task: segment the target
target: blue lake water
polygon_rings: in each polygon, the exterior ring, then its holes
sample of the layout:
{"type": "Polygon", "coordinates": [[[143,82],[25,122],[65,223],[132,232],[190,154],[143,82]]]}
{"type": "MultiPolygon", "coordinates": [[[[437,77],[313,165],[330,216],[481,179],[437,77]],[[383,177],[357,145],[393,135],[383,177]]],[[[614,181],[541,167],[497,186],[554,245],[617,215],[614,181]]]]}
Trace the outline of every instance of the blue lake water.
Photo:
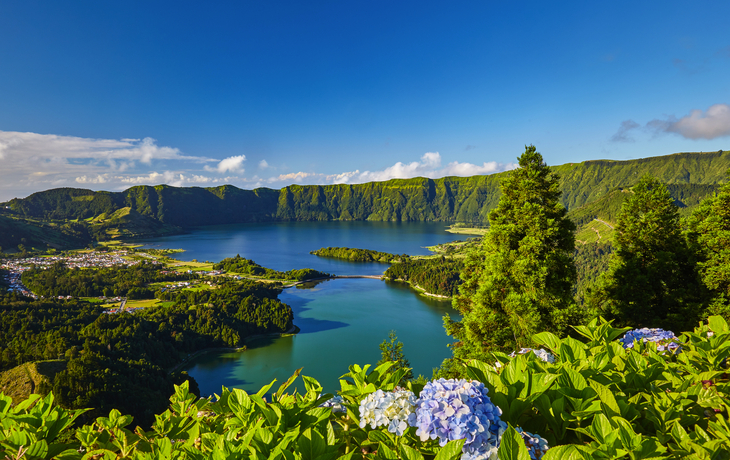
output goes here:
{"type": "MultiPolygon", "coordinates": [[[[279,298],[293,308],[295,324],[302,330],[298,335],[288,337],[266,338],[252,341],[245,352],[208,353],[192,361],[186,369],[198,382],[203,394],[219,393],[222,385],[254,392],[272,380],[285,381],[298,367],[303,367],[303,374],[315,377],[330,392],[338,390],[338,377],[347,372],[349,364],[375,364],[380,358],[379,344],[386,339],[390,330],[395,330],[415,373],[430,377],[433,368],[451,354],[446,345],[452,341],[444,332],[442,318],[444,314],[457,315],[449,303],[420,296],[406,285],[371,279],[338,279],[284,290],[279,298]]],[[[182,260],[216,261],[239,254],[264,266],[283,271],[298,268],[311,268],[340,275],[376,275],[384,272],[389,265],[377,263],[354,263],[310,255],[310,251],[328,246],[364,248],[393,253],[428,254],[426,247],[466,237],[445,233],[446,223],[340,222],[299,222],[288,223],[246,224],[202,227],[185,234],[143,241],[146,248],[180,248],[186,251],[175,256],[182,260]]]]}

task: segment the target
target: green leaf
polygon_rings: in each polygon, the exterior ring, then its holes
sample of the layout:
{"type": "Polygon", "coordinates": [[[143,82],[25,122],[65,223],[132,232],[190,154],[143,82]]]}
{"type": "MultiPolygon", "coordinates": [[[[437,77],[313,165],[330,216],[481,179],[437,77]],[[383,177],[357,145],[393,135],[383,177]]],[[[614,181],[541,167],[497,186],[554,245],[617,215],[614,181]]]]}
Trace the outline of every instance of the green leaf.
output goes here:
{"type": "Polygon", "coordinates": [[[245,391],[240,389],[234,388],[228,396],[227,401],[228,406],[233,414],[238,415],[244,414],[250,410],[252,402],[249,396],[245,391]]]}
{"type": "Polygon", "coordinates": [[[522,436],[510,425],[502,436],[498,452],[500,460],[530,460],[530,456],[522,436]]]}
{"type": "Polygon", "coordinates": [[[369,432],[368,433],[368,439],[369,439],[374,442],[383,442],[387,443],[391,441],[390,437],[385,433],[382,431],[376,429],[369,432]]]}
{"type": "Polygon", "coordinates": [[[298,452],[302,454],[303,460],[317,460],[325,452],[326,446],[324,438],[316,431],[311,428],[309,428],[302,433],[297,442],[299,448],[298,452]]]}
{"type": "Polygon", "coordinates": [[[622,414],[613,394],[609,388],[593,380],[590,380],[589,383],[591,387],[597,394],[602,403],[606,405],[607,407],[612,413],[606,414],[609,416],[617,416],[622,414]]]}
{"type": "Polygon", "coordinates": [[[550,447],[541,460],[592,460],[593,456],[589,453],[585,447],[581,446],[580,447],[573,445],[559,445],[561,446],[550,447]]]}
{"type": "Polygon", "coordinates": [[[316,398],[317,395],[322,392],[322,387],[320,383],[315,379],[311,377],[307,376],[302,376],[306,389],[307,395],[312,395],[316,398]]]}
{"type": "Polygon", "coordinates": [[[380,442],[378,445],[377,454],[376,458],[384,460],[398,460],[398,456],[396,452],[391,449],[384,443],[380,442]]]}
{"type": "Polygon", "coordinates": [[[569,367],[563,367],[560,379],[561,386],[571,388],[571,387],[579,391],[581,391],[588,387],[588,383],[582,375],[573,369],[569,367]]]}
{"type": "Polygon", "coordinates": [[[710,316],[708,319],[708,323],[711,329],[715,334],[719,334],[725,332],[729,332],[730,330],[728,324],[724,318],[720,316],[710,316]]]}
{"type": "Polygon", "coordinates": [[[608,437],[615,429],[611,424],[608,418],[604,414],[600,413],[593,418],[591,426],[593,435],[598,442],[605,444],[608,437]]]}
{"type": "Polygon", "coordinates": [[[293,375],[288,378],[287,381],[282,384],[277,390],[275,395],[280,401],[286,390],[296,379],[300,374],[303,368],[300,368],[295,371],[293,375]]]}
{"type": "Polygon", "coordinates": [[[462,453],[462,449],[466,439],[457,440],[448,442],[445,446],[440,449],[434,459],[435,460],[455,460],[460,457],[462,453]]]}
{"type": "Polygon", "coordinates": [[[533,341],[538,345],[541,345],[550,349],[554,354],[558,352],[561,344],[561,340],[555,335],[549,332],[542,332],[532,336],[533,341]]]}
{"type": "Polygon", "coordinates": [[[48,445],[45,440],[41,440],[30,444],[26,453],[27,457],[30,458],[36,457],[41,458],[45,458],[48,453],[48,445]]]}
{"type": "Polygon", "coordinates": [[[404,460],[424,460],[423,455],[417,450],[411,447],[404,444],[401,444],[399,448],[401,456],[404,460]]]}

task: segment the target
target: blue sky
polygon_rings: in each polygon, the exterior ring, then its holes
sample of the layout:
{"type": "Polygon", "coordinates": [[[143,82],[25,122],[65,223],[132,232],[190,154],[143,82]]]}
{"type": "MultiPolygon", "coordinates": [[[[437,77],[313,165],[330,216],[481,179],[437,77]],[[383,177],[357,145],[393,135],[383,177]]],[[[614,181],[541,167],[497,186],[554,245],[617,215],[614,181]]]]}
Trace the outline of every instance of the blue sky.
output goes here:
{"type": "Polygon", "coordinates": [[[730,1],[585,2],[387,2],[323,1],[301,2],[104,2],[60,1],[3,1],[0,5],[0,201],[55,187],[119,190],[138,184],[192,186],[212,186],[228,183],[244,188],[281,187],[290,184],[361,182],[399,177],[485,174],[511,168],[526,144],[535,144],[549,165],[603,158],[630,159],[688,151],[730,150],[730,1]]]}

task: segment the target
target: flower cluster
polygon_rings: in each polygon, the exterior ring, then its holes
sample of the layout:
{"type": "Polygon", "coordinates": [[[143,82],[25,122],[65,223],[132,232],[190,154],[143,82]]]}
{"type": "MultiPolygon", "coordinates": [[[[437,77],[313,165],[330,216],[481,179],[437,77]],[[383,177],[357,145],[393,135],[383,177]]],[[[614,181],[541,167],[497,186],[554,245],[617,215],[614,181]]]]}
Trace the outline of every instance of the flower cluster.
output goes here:
{"type": "MultiPolygon", "coordinates": [[[[371,429],[387,425],[387,430],[401,437],[409,427],[416,427],[416,434],[422,442],[437,439],[443,448],[449,441],[465,439],[461,459],[466,460],[498,460],[498,449],[503,434],[507,428],[507,424],[501,420],[502,410],[492,403],[487,395],[488,389],[479,381],[441,379],[427,383],[417,400],[412,392],[400,389],[390,392],[379,390],[369,394],[360,402],[359,411],[361,429],[369,425],[371,429]]],[[[532,459],[541,459],[544,452],[548,450],[547,441],[541,437],[524,431],[518,428],[532,459]]],[[[328,407],[334,407],[336,397],[322,405],[328,407]]]]}
{"type": "Polygon", "coordinates": [[[449,379],[442,379],[427,383],[421,392],[416,411],[417,417],[417,434],[423,442],[429,439],[439,439],[439,444],[443,447],[449,440],[466,439],[463,450],[470,458],[495,449],[499,444],[500,438],[507,426],[500,418],[502,412],[487,396],[488,391],[481,382],[449,379]]]}
{"type": "Polygon", "coordinates": [[[620,340],[625,348],[633,348],[634,341],[639,341],[646,342],[648,341],[657,343],[657,351],[663,351],[668,350],[674,352],[679,351],[680,346],[676,341],[677,338],[673,332],[657,328],[643,328],[641,329],[635,329],[627,332],[620,340]]]}
{"type": "Polygon", "coordinates": [[[321,404],[320,407],[331,407],[333,413],[346,413],[346,409],[344,405],[344,401],[343,397],[338,395],[321,404]]]}
{"type": "Polygon", "coordinates": [[[361,402],[359,407],[360,421],[360,427],[363,428],[369,424],[372,429],[384,425],[388,425],[388,431],[401,436],[409,426],[415,425],[416,419],[415,407],[416,403],[415,395],[411,391],[405,390],[399,390],[391,392],[385,392],[378,390],[368,395],[361,402]]]}
{"type": "Polygon", "coordinates": [[[519,427],[517,427],[516,430],[522,437],[528,450],[531,459],[536,460],[541,459],[548,449],[548,444],[546,440],[540,436],[535,434],[530,433],[523,430],[519,427]]]}
{"type": "Polygon", "coordinates": [[[532,351],[537,357],[543,361],[551,364],[555,362],[555,356],[550,353],[544,349],[521,348],[519,352],[513,352],[508,356],[514,357],[518,354],[526,354],[532,351]]]}

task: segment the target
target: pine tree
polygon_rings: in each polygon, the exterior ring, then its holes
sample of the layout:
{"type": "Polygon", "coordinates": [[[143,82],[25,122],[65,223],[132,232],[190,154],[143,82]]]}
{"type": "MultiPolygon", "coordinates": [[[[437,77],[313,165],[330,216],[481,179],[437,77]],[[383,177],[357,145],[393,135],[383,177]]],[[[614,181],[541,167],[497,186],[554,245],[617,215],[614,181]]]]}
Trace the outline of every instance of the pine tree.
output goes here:
{"type": "MultiPolygon", "coordinates": [[[[468,254],[462,274],[463,283],[453,301],[454,307],[464,316],[458,323],[444,317],[446,332],[457,340],[452,349],[455,358],[485,358],[485,352],[500,350],[510,351],[519,347],[530,346],[533,333],[547,330],[561,335],[569,325],[581,319],[571,295],[576,278],[576,271],[571,256],[574,249],[574,225],[566,216],[567,212],[560,202],[559,177],[546,165],[534,146],[528,146],[519,158],[519,168],[511,172],[501,185],[502,195],[497,207],[489,213],[490,228],[483,238],[481,246],[468,254]]],[[[447,375],[453,363],[445,362],[447,375]]]]}
{"type": "Polygon", "coordinates": [[[678,209],[665,184],[649,176],[644,176],[632,189],[630,194],[624,201],[619,215],[614,238],[614,250],[608,271],[599,278],[596,286],[589,295],[588,303],[594,314],[615,320],[617,325],[635,327],[660,327],[678,332],[691,329],[699,319],[701,288],[694,258],[681,231],[678,209]]]}
{"type": "Polygon", "coordinates": [[[413,375],[410,369],[410,364],[403,352],[403,343],[399,342],[395,331],[391,329],[388,339],[382,342],[379,347],[381,351],[381,360],[377,363],[376,367],[385,362],[390,361],[396,362],[389,370],[391,373],[399,369],[409,369],[403,379],[408,380],[412,379],[413,375]]]}
{"type": "MultiPolygon", "coordinates": [[[[699,271],[703,284],[709,290],[707,302],[710,306],[704,314],[709,315],[721,315],[725,317],[730,317],[730,183],[726,183],[715,196],[706,199],[696,208],[691,217],[687,220],[688,228],[687,236],[690,246],[699,256],[699,271]]],[[[730,170],[727,175],[730,179],[730,170]]]]}

